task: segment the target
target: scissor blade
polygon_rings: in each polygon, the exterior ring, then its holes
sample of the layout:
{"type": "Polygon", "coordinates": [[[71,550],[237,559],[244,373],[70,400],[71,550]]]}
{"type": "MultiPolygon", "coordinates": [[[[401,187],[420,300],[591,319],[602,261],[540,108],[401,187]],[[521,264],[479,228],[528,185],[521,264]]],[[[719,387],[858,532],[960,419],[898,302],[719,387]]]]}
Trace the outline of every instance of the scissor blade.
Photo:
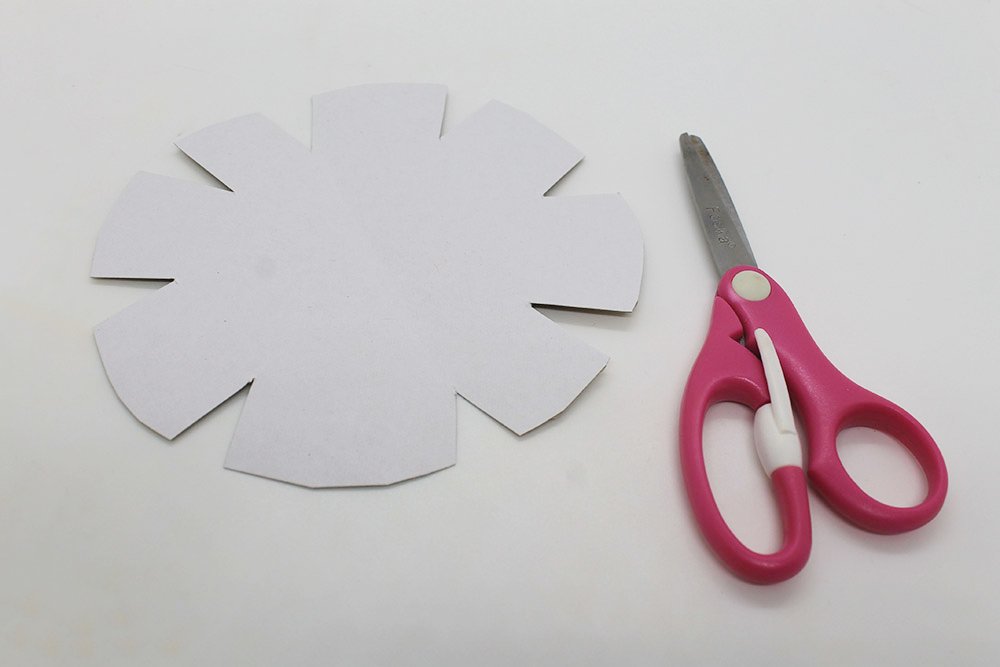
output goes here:
{"type": "Polygon", "coordinates": [[[735,208],[719,172],[706,146],[699,137],[685,133],[679,138],[691,193],[700,215],[704,234],[720,277],[730,268],[741,265],[756,266],[756,262],[735,208]]]}

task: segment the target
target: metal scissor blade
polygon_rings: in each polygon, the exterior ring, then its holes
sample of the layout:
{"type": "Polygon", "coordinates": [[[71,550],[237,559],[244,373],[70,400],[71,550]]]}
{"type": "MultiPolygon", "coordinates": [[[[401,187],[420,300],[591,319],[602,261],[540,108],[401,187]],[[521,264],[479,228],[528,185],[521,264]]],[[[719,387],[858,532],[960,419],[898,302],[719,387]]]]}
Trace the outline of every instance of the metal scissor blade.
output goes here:
{"type": "Polygon", "coordinates": [[[730,268],[742,265],[757,266],[756,262],[735,208],[720,174],[706,146],[699,137],[685,133],[679,139],[692,196],[699,210],[704,234],[720,277],[730,268]]]}

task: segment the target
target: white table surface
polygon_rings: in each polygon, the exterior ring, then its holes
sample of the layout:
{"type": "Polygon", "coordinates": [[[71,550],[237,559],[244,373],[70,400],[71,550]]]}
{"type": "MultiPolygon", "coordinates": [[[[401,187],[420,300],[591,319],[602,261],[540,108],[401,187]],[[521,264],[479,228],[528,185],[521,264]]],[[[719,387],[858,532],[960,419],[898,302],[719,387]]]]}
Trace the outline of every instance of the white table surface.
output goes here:
{"type": "MultiPolygon", "coordinates": [[[[592,665],[741,664],[921,665],[995,664],[1000,657],[997,404],[1000,372],[997,258],[1000,244],[1000,5],[985,2],[641,3],[247,2],[37,2],[6,0],[0,8],[0,109],[2,113],[0,295],[0,664],[95,664],[592,665]],[[207,180],[172,144],[173,139],[220,120],[259,110],[305,141],[312,94],[362,82],[438,81],[451,87],[444,131],[493,97],[529,112],[580,148],[588,157],[553,193],[623,192],[641,222],[647,249],[640,305],[630,317],[553,310],[549,316],[613,358],[607,369],[561,417],[520,439],[460,400],[457,467],[390,488],[314,491],[224,470],[221,464],[246,392],[242,392],[170,444],[138,423],[114,396],[98,359],[91,328],[158,286],[88,279],[93,242],[113,201],[138,170],[207,180]],[[848,526],[813,495],[814,550],[808,567],[791,582],[767,588],[740,583],[718,565],[695,530],[681,485],[676,438],[680,392],[706,329],[715,276],[688,199],[676,137],[686,130],[703,136],[720,164],[762,267],[780,278],[823,349],[850,377],[904,405],[936,435],[951,470],[951,492],[939,518],[914,534],[877,537],[848,526]]],[[[707,432],[712,479],[727,517],[750,545],[765,549],[778,543],[777,513],[750,446],[749,414],[724,406],[707,432]]],[[[923,481],[909,457],[888,441],[852,432],[840,440],[847,465],[882,500],[905,504],[919,499],[923,481]]]]}

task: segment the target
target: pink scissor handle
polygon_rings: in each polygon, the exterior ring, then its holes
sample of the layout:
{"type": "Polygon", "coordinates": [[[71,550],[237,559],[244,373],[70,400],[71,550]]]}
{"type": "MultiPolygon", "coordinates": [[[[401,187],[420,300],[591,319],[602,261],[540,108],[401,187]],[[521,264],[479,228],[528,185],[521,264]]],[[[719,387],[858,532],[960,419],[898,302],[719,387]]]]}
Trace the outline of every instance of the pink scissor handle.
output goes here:
{"type": "Polygon", "coordinates": [[[749,549],[735,536],[723,518],[712,493],[705,466],[703,447],[703,430],[706,413],[712,405],[722,402],[735,402],[756,410],[769,401],[766,379],[760,361],[739,342],[744,330],[731,307],[722,298],[715,298],[709,333],[689,376],[681,404],[680,433],[681,466],[686,489],[695,518],[706,540],[723,563],[739,576],[752,583],[764,584],[780,582],[794,576],[807,562],[811,547],[811,526],[805,475],[800,466],[783,466],[770,475],[783,526],[783,544],[776,553],[762,554],[749,549]]]}
{"type": "MultiPolygon", "coordinates": [[[[933,439],[919,422],[899,406],[855,384],[832,365],[813,340],[784,290],[765,273],[754,267],[740,266],[729,270],[722,278],[717,294],[732,307],[746,333],[762,328],[768,332],[778,352],[792,401],[804,425],[808,442],[810,479],[831,507],[860,527],[876,533],[893,534],[916,529],[934,518],[941,508],[947,491],[948,477],[943,457],[933,439]],[[923,501],[913,507],[898,507],[885,504],[873,498],[860,488],[844,468],[836,448],[836,438],[841,431],[852,426],[870,427],[892,436],[910,451],[923,470],[928,489],[923,501]]],[[[747,347],[756,348],[752,336],[747,336],[747,347]]]]}

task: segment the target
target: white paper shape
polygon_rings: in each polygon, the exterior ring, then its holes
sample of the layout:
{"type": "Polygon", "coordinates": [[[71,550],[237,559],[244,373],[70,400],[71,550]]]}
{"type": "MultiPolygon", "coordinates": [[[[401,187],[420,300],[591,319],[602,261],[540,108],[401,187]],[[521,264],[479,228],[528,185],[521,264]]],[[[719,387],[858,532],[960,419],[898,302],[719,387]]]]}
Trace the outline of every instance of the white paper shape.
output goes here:
{"type": "Polygon", "coordinates": [[[227,468],[312,487],[389,484],[449,467],[456,462],[455,394],[462,396],[520,435],[560,413],[604,367],[609,358],[571,337],[531,307],[533,303],[630,312],[637,301],[644,255],[638,224],[620,195],[544,197],[544,193],[582,158],[573,147],[527,115],[495,101],[488,104],[447,135],[439,136],[447,89],[437,85],[386,84],[347,88],[314,97],[312,151],[260,115],[246,116],[206,128],[177,142],[178,147],[233,191],[140,172],[125,189],[99,235],[92,268],[93,277],[174,279],[170,284],[97,326],[95,336],[108,377],[121,400],[142,423],[171,439],[246,385],[253,382],[225,462],[227,468]]]}

